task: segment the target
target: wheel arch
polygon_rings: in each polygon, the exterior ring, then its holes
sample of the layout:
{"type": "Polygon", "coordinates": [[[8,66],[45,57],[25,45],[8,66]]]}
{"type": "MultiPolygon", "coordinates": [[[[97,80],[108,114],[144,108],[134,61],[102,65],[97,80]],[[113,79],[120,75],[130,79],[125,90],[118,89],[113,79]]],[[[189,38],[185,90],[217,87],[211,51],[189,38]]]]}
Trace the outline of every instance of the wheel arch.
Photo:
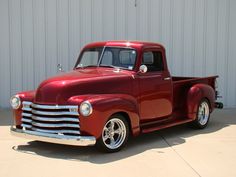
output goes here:
{"type": "Polygon", "coordinates": [[[91,104],[93,108],[93,112],[90,116],[86,117],[80,116],[81,132],[85,133],[86,134],[92,135],[98,138],[101,136],[101,132],[105,124],[111,116],[118,113],[124,116],[129,124],[130,126],[130,131],[134,137],[140,133],[139,118],[139,109],[138,104],[136,99],[129,95],[125,94],[101,94],[99,95],[87,95],[72,97],[74,98],[70,100],[79,100],[78,105],[82,102],[85,101],[89,101],[91,104]]]}
{"type": "Polygon", "coordinates": [[[210,112],[212,112],[214,108],[215,97],[215,93],[214,89],[210,86],[206,84],[194,84],[189,90],[187,94],[187,116],[191,119],[195,120],[196,119],[196,115],[198,107],[199,104],[201,100],[205,99],[208,101],[210,108],[210,112]]]}

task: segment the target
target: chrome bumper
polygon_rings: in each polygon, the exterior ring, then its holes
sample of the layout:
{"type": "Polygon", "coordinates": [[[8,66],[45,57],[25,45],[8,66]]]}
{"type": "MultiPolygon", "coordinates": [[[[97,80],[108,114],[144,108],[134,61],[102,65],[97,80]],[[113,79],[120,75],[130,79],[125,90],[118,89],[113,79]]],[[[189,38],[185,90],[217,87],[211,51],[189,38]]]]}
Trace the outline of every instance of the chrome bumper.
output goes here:
{"type": "Polygon", "coordinates": [[[28,139],[46,142],[54,143],[58,144],[62,144],[78,146],[90,146],[95,145],[96,141],[96,138],[92,136],[76,136],[62,135],[43,133],[34,131],[19,129],[14,126],[12,126],[10,130],[12,135],[28,139]]]}

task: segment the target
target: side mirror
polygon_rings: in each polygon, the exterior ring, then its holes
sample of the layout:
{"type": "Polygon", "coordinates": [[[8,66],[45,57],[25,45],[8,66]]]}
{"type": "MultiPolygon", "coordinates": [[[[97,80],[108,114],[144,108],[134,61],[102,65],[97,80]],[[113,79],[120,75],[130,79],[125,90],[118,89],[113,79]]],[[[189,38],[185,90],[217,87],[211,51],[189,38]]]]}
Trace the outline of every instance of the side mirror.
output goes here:
{"type": "Polygon", "coordinates": [[[148,69],[146,65],[141,65],[139,68],[139,72],[142,73],[146,73],[148,69]]]}
{"type": "Polygon", "coordinates": [[[58,64],[57,67],[57,71],[59,72],[63,72],[63,69],[61,64],[58,64]]]}

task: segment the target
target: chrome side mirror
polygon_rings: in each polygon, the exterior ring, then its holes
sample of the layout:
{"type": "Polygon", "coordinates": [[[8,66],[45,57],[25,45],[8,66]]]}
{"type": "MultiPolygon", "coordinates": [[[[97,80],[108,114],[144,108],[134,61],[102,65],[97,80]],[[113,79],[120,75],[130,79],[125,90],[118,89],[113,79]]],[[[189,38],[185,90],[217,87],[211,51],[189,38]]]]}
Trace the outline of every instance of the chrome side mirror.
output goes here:
{"type": "Polygon", "coordinates": [[[139,68],[139,72],[142,73],[146,73],[148,69],[146,65],[141,65],[139,68]]]}
{"type": "Polygon", "coordinates": [[[57,67],[57,71],[59,72],[63,72],[63,69],[61,64],[58,64],[57,67]]]}

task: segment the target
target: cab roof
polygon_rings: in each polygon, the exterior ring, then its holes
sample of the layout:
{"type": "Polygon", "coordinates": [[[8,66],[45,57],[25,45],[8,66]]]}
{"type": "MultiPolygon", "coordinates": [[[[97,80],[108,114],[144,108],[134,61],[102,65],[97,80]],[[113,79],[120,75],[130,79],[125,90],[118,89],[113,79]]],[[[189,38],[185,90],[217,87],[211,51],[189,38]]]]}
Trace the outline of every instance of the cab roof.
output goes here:
{"type": "Polygon", "coordinates": [[[162,45],[158,43],[149,42],[139,41],[135,41],[123,40],[121,41],[107,41],[95,42],[88,44],[84,47],[84,49],[87,48],[102,47],[107,46],[114,47],[114,46],[119,47],[123,47],[140,48],[151,48],[149,47],[162,48],[164,51],[164,49],[163,45],[162,45]]]}

